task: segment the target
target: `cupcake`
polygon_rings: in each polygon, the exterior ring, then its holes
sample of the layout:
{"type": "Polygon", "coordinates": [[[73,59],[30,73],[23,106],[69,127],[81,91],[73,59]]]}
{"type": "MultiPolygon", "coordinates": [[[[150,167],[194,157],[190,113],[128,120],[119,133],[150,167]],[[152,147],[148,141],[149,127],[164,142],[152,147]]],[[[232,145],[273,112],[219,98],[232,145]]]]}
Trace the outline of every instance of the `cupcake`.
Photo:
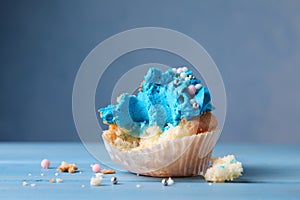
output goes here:
{"type": "Polygon", "coordinates": [[[220,133],[217,120],[211,112],[215,109],[212,105],[209,89],[202,85],[200,80],[195,77],[192,71],[185,67],[171,68],[164,72],[157,68],[150,68],[143,81],[136,95],[122,94],[118,97],[116,105],[108,105],[107,107],[99,109],[100,116],[104,123],[108,125],[108,130],[103,131],[102,137],[106,148],[112,160],[119,165],[131,172],[143,175],[159,177],[180,177],[187,176],[204,175],[209,165],[213,149],[220,133]]]}

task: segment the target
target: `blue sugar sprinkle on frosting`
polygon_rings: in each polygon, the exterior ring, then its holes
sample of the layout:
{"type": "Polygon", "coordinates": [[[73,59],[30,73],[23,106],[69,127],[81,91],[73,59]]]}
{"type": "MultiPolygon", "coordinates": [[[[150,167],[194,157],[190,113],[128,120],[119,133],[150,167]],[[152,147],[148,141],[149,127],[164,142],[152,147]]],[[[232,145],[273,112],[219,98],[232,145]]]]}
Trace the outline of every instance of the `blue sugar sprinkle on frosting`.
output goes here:
{"type": "Polygon", "coordinates": [[[124,92],[117,105],[109,105],[106,107],[98,110],[101,114],[102,120],[106,123],[115,124],[130,131],[131,136],[142,136],[145,128],[155,125],[161,128],[162,131],[169,128],[171,124],[173,126],[178,125],[181,119],[185,118],[188,120],[200,114],[210,111],[214,109],[211,103],[211,98],[209,89],[203,86],[196,90],[196,94],[190,94],[187,88],[191,85],[201,84],[200,80],[192,76],[192,71],[189,70],[179,73],[175,70],[170,69],[164,72],[157,68],[150,68],[141,87],[141,91],[136,95],[131,95],[124,92]],[[182,73],[186,73],[187,76],[192,77],[187,79],[180,75],[182,73]],[[199,105],[196,107],[191,104],[191,99],[199,105]]]}

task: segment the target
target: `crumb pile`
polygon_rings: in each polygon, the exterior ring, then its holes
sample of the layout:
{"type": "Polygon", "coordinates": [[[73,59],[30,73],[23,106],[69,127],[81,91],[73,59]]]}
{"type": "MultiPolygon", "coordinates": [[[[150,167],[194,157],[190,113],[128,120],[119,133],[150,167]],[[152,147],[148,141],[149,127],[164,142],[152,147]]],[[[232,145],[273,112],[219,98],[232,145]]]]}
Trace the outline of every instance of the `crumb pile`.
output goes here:
{"type": "Polygon", "coordinates": [[[204,177],[206,181],[213,182],[219,182],[232,181],[242,175],[243,169],[241,162],[237,161],[234,155],[230,155],[220,158],[216,158],[212,159],[212,167],[208,168],[204,177]]]}

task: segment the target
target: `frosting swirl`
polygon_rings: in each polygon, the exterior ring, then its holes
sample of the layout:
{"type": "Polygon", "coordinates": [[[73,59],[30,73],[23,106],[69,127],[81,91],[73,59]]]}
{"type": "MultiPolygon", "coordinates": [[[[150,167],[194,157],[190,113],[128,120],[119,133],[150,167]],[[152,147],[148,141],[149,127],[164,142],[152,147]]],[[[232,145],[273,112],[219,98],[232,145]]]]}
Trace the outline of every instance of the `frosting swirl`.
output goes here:
{"type": "Polygon", "coordinates": [[[187,121],[200,114],[210,111],[214,109],[211,103],[211,98],[209,89],[201,85],[201,81],[193,76],[192,71],[187,69],[186,67],[181,67],[179,68],[172,68],[164,72],[157,68],[150,68],[147,74],[144,78],[141,88],[137,95],[132,95],[125,93],[118,98],[118,104],[114,105],[110,105],[104,108],[99,108],[100,115],[104,122],[110,124],[116,124],[120,127],[128,130],[130,135],[135,136],[142,136],[146,127],[153,126],[158,126],[163,131],[171,126],[176,126],[184,117],[187,121]]]}

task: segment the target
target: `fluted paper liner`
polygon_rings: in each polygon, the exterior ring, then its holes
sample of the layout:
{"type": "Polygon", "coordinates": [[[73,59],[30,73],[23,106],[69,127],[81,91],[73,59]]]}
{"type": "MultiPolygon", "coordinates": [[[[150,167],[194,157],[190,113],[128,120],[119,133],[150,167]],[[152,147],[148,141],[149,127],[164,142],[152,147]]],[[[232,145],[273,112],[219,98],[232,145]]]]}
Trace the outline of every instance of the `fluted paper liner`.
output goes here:
{"type": "Polygon", "coordinates": [[[105,146],[112,160],[119,165],[131,172],[143,175],[159,177],[177,177],[201,175],[205,174],[210,162],[212,151],[220,135],[220,131],[218,128],[212,131],[195,135],[178,138],[150,147],[139,150],[121,151],[103,137],[105,146]]]}

